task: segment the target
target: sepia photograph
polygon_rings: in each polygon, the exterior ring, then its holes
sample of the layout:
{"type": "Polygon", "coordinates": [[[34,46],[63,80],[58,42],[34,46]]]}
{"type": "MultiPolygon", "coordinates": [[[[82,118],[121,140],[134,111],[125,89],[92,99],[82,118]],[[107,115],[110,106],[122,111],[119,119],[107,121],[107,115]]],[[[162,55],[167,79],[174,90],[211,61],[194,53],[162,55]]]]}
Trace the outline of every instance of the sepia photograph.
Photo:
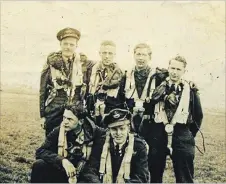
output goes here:
{"type": "Polygon", "coordinates": [[[153,1],[0,1],[1,12],[0,83],[0,183],[145,183],[226,183],[226,169],[225,68],[226,45],[225,22],[225,1],[153,1]]]}

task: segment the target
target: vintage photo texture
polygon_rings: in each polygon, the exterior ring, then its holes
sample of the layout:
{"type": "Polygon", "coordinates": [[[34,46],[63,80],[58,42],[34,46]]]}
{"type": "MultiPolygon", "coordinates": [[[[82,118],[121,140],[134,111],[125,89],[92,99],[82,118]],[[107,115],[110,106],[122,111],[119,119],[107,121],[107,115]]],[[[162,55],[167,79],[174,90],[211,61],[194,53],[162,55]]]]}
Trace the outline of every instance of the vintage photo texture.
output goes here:
{"type": "MultiPolygon", "coordinates": [[[[158,67],[167,69],[169,60],[178,54],[186,58],[187,64],[185,78],[193,82],[198,86],[204,115],[201,128],[203,136],[198,131],[195,141],[199,149],[203,152],[205,142],[205,154],[200,153],[196,147],[194,164],[195,170],[194,179],[200,183],[219,182],[225,182],[225,167],[226,163],[225,152],[225,25],[225,1],[113,1],[107,2],[99,1],[1,1],[1,67],[0,116],[0,182],[6,183],[11,182],[29,182],[32,163],[35,161],[35,151],[43,142],[45,138],[45,132],[41,126],[39,110],[39,100],[40,78],[41,72],[49,54],[60,50],[59,42],[56,37],[57,32],[64,28],[69,27],[75,28],[81,32],[81,37],[78,43],[77,53],[84,52],[90,60],[97,62],[100,60],[99,50],[101,41],[112,40],[116,45],[116,56],[115,60],[123,70],[130,69],[135,66],[133,48],[139,43],[145,43],[151,46],[152,58],[149,65],[154,68],[158,67]]],[[[175,182],[172,164],[168,159],[163,180],[165,182],[175,182]]]]}

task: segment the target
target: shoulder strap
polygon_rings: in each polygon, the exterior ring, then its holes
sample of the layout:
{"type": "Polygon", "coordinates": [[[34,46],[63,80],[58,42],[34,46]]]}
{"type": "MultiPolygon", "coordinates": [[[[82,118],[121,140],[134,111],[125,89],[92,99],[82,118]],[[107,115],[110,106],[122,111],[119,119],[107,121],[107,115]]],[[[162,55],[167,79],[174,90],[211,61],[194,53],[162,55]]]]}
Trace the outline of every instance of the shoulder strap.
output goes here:
{"type": "Polygon", "coordinates": [[[157,74],[154,74],[150,76],[150,78],[147,91],[147,97],[150,97],[150,93],[151,87],[152,82],[156,75],[157,74]]]}

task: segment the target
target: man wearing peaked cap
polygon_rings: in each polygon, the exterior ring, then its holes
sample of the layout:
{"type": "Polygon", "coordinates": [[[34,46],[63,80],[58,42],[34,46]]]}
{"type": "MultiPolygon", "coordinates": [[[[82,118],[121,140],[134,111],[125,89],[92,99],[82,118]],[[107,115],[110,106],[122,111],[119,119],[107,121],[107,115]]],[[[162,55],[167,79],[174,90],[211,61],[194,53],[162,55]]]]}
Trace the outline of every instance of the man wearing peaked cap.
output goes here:
{"type": "Polygon", "coordinates": [[[131,114],[128,110],[120,109],[115,109],[111,111],[110,112],[110,113],[104,117],[103,121],[106,126],[110,128],[123,125],[129,125],[131,120],[131,114]]]}
{"type": "Polygon", "coordinates": [[[64,105],[68,102],[73,102],[77,101],[81,93],[82,83],[82,72],[81,65],[75,52],[77,47],[78,41],[81,37],[81,33],[77,30],[73,28],[64,28],[57,33],[57,38],[60,42],[60,51],[51,53],[48,55],[47,60],[41,74],[40,87],[40,115],[44,124],[44,128],[46,132],[46,136],[57,126],[59,126],[63,119],[64,105]]]}
{"type": "Polygon", "coordinates": [[[147,149],[145,144],[143,140],[137,137],[130,133],[131,114],[128,110],[118,109],[113,109],[106,115],[104,119],[104,123],[108,126],[109,130],[106,137],[99,140],[99,142],[94,144],[92,150],[91,154],[90,159],[85,167],[81,177],[82,182],[87,183],[147,183],[149,179],[147,149]]]}
{"type": "Polygon", "coordinates": [[[81,35],[81,34],[77,29],[66,27],[68,28],[65,28],[61,30],[57,33],[57,38],[60,42],[61,41],[65,38],[68,37],[72,37],[77,39],[78,40],[80,39],[81,35]]]}
{"type": "Polygon", "coordinates": [[[36,162],[33,164],[31,178],[31,183],[65,183],[73,181],[72,183],[77,183],[74,181],[80,181],[80,175],[82,172],[84,166],[89,158],[91,151],[92,145],[95,141],[99,141],[103,135],[105,136],[106,131],[96,126],[94,122],[87,117],[84,109],[82,101],[78,101],[72,105],[66,105],[63,115],[63,121],[60,126],[55,128],[47,137],[45,141],[40,148],[36,149],[36,162]]]}

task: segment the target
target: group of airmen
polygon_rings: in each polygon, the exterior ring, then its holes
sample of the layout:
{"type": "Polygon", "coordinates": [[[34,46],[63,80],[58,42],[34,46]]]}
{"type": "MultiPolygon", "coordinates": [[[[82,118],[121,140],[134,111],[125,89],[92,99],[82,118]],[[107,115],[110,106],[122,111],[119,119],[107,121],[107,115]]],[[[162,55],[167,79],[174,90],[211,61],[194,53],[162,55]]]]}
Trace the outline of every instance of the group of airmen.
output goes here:
{"type": "Polygon", "coordinates": [[[77,45],[82,33],[73,28],[64,28],[56,34],[60,44],[61,50],[48,55],[47,60],[41,74],[40,91],[40,113],[45,131],[46,140],[36,152],[36,160],[32,165],[31,183],[162,183],[167,158],[171,158],[177,183],[194,183],[194,173],[195,137],[201,126],[203,115],[197,86],[192,82],[184,79],[183,75],[186,69],[187,62],[185,58],[179,55],[171,58],[167,69],[154,68],[150,67],[152,51],[148,44],[142,43],[136,45],[133,52],[135,64],[132,70],[122,70],[114,61],[116,53],[116,44],[112,41],[108,40],[101,42],[99,51],[100,62],[89,61],[85,53],[76,54],[77,45]]]}

